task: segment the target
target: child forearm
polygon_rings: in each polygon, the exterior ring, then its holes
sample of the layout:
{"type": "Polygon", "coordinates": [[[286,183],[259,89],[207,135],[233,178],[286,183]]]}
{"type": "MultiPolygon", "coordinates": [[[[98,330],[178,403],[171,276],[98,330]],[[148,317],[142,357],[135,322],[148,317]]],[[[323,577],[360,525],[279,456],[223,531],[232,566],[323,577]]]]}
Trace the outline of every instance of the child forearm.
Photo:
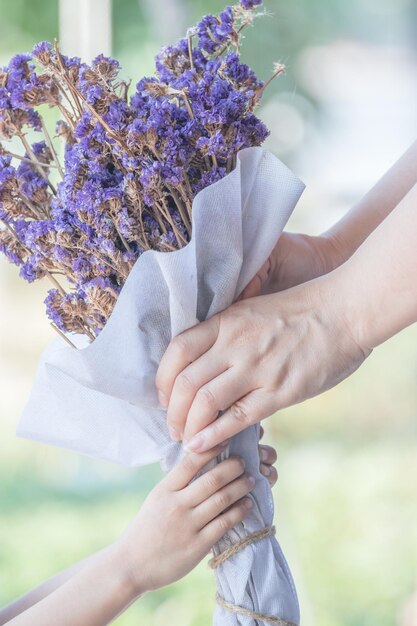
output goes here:
{"type": "Polygon", "coordinates": [[[101,552],[88,562],[76,573],[70,577],[64,584],[13,619],[7,622],[8,626],[57,626],[87,626],[106,626],[124,610],[145,590],[131,584],[129,577],[126,573],[117,548],[112,548],[101,552]]]}
{"type": "Polygon", "coordinates": [[[16,600],[0,611],[0,626],[8,623],[14,618],[30,608],[34,605],[42,600],[64,584],[84,567],[102,554],[103,550],[71,566],[55,575],[42,583],[27,593],[16,600]]]}

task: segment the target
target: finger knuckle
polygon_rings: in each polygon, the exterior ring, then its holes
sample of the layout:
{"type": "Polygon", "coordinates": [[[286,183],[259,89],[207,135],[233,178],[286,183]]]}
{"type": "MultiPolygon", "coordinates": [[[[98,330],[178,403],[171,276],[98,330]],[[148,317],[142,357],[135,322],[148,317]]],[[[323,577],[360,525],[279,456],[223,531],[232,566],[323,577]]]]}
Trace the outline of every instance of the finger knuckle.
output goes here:
{"type": "Polygon", "coordinates": [[[193,391],[194,389],[194,385],[189,376],[185,373],[181,373],[178,377],[177,379],[177,383],[180,389],[180,390],[188,392],[189,391],[193,391]]]}
{"type": "Polygon", "coordinates": [[[222,533],[223,534],[227,533],[233,525],[230,516],[226,515],[224,515],[218,518],[218,524],[219,528],[222,533]]]}
{"type": "Polygon", "coordinates": [[[183,355],[187,354],[188,350],[188,343],[186,339],[183,335],[178,335],[172,340],[171,345],[174,350],[181,355],[183,355]]]}
{"type": "Polygon", "coordinates": [[[234,419],[242,423],[246,424],[250,423],[250,416],[248,411],[244,404],[240,402],[238,402],[231,406],[230,411],[231,414],[234,419]]]}
{"type": "Polygon", "coordinates": [[[216,472],[213,471],[206,474],[206,482],[207,486],[210,490],[217,491],[222,485],[222,481],[220,475],[216,472]]]}
{"type": "Polygon", "coordinates": [[[231,500],[230,495],[226,492],[220,492],[216,494],[215,499],[215,505],[217,509],[223,510],[227,508],[231,504],[231,500]]]}
{"type": "Polygon", "coordinates": [[[216,406],[217,402],[216,403],[216,398],[213,392],[207,386],[203,386],[205,387],[200,388],[197,395],[198,395],[199,402],[200,401],[211,408],[216,406]]]}
{"type": "Polygon", "coordinates": [[[184,469],[187,473],[194,474],[197,472],[197,469],[193,458],[192,455],[188,455],[183,458],[181,462],[184,469]]]}

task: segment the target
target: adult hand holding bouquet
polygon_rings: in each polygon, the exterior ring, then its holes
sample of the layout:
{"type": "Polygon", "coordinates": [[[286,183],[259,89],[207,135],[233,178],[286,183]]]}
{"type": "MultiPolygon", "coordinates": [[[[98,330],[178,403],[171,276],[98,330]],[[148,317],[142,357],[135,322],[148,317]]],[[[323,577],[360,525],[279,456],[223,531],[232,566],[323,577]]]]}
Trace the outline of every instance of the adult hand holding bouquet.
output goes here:
{"type": "MultiPolygon", "coordinates": [[[[165,411],[158,401],[154,380],[160,360],[172,337],[232,305],[269,256],[304,187],[282,163],[259,147],[269,132],[253,112],[266,87],[238,57],[241,33],[254,19],[253,7],[261,2],[244,0],[239,5],[227,8],[218,16],[208,16],[175,46],[162,49],[156,60],[156,77],[142,79],[129,101],[127,84],[118,78],[118,62],[100,56],[90,65],[63,56],[56,45],[38,44],[31,55],[17,55],[1,73],[0,130],[3,138],[23,143],[24,154],[3,147],[0,166],[1,248],[29,282],[46,276],[53,284],[46,301],[48,315],[60,336],[43,355],[33,391],[18,430],[25,436],[134,466],[160,459],[167,470],[182,456],[182,446],[170,440],[165,411]],[[47,104],[60,113],[56,134],[65,140],[64,162],[37,108],[47,104]],[[30,143],[27,130],[43,132],[44,141],[30,143]]],[[[215,624],[299,623],[298,603],[290,572],[272,532],[273,504],[267,480],[260,474],[257,449],[260,428],[257,424],[233,438],[227,451],[245,458],[248,472],[256,477],[251,514],[215,547],[219,607],[215,624]]],[[[284,67],[276,65],[273,76],[281,74],[284,67]]]]}

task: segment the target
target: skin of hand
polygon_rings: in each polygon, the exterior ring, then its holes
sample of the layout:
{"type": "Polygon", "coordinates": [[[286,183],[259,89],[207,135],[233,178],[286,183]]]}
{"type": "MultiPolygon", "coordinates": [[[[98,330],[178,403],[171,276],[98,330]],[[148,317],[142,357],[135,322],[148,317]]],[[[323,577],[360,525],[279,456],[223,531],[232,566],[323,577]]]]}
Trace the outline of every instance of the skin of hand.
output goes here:
{"type": "MultiPolygon", "coordinates": [[[[124,554],[123,561],[127,564],[133,586],[138,590],[153,590],[175,582],[187,574],[208,554],[212,547],[227,532],[244,519],[252,505],[252,501],[246,497],[254,487],[254,479],[244,473],[244,460],[232,456],[192,482],[197,473],[225,447],[226,442],[213,451],[201,454],[188,454],[147,497],[139,514],[119,541],[119,548],[124,554]]],[[[271,462],[275,458],[275,451],[263,446],[259,450],[264,465],[263,473],[268,472],[271,462]]],[[[276,480],[271,470],[271,485],[276,480]]]]}
{"type": "Polygon", "coordinates": [[[243,291],[238,300],[279,292],[303,283],[327,273],[334,269],[343,262],[344,258],[336,243],[331,236],[322,235],[318,236],[311,236],[299,233],[283,232],[269,258],[256,275],[243,291]]]}
{"type": "MultiPolygon", "coordinates": [[[[50,579],[31,592],[0,612],[0,623],[12,626],[79,626],[103,626],[109,623],[143,593],[174,581],[189,572],[209,551],[214,544],[225,532],[244,519],[252,502],[247,496],[253,488],[253,483],[244,471],[243,461],[236,457],[231,457],[191,483],[201,468],[224,449],[224,445],[202,455],[188,454],[161,482],[149,495],[135,520],[114,544],[50,579]]],[[[278,479],[277,470],[273,466],[277,458],[275,449],[266,445],[259,445],[260,471],[273,487],[278,479]]]]}
{"type": "Polygon", "coordinates": [[[173,437],[183,438],[187,449],[200,452],[206,450],[284,407],[300,402],[332,387],[359,367],[369,352],[362,349],[354,339],[345,315],[344,299],[339,297],[328,298],[323,277],[282,292],[239,301],[226,310],[176,337],[168,348],[161,362],[157,378],[161,403],[167,404],[167,419],[173,437]],[[218,418],[219,411],[225,412],[218,418]]]}

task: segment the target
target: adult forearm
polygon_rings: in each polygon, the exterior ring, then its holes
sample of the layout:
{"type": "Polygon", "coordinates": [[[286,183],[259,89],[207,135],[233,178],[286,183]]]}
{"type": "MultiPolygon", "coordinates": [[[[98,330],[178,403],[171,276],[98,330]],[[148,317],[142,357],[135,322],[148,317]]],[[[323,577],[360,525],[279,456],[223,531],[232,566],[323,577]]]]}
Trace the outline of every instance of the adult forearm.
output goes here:
{"type": "Polygon", "coordinates": [[[417,140],[371,190],[337,223],[324,234],[332,243],[342,262],[348,259],[375,229],[393,210],[417,182],[417,140]]]}
{"type": "Polygon", "coordinates": [[[373,232],[348,261],[327,277],[327,284],[331,289],[326,291],[328,297],[339,303],[340,311],[344,310],[346,317],[359,344],[363,348],[372,349],[417,320],[417,183],[391,213],[373,232]]]}
{"type": "Polygon", "coordinates": [[[119,552],[115,549],[108,549],[86,564],[85,567],[52,593],[8,623],[8,626],[74,626],[104,626],[110,623],[138,597],[145,589],[134,587],[124,569],[119,552]]]}

